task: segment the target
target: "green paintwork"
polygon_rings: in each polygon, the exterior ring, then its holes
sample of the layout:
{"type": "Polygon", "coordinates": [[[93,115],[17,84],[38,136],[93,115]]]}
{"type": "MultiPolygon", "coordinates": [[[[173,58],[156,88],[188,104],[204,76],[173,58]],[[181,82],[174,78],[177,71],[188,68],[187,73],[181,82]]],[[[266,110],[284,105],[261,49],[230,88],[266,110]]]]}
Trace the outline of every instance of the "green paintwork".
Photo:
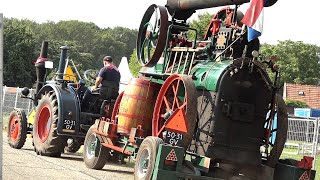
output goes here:
{"type": "Polygon", "coordinates": [[[224,60],[226,61],[221,61],[213,62],[211,61],[203,63],[200,63],[196,65],[191,73],[193,75],[197,78],[194,80],[196,88],[201,90],[203,89],[211,91],[217,91],[218,81],[222,73],[232,62],[231,60],[224,60]]]}
{"type": "MultiPolygon", "coordinates": [[[[225,60],[221,61],[206,61],[199,63],[195,66],[191,72],[191,75],[195,76],[194,81],[196,88],[200,90],[204,89],[210,91],[217,91],[218,83],[218,81],[222,73],[232,62],[232,60],[225,60]]],[[[145,67],[141,69],[140,73],[150,77],[151,76],[153,77],[152,81],[155,82],[162,84],[164,79],[170,75],[168,74],[163,74],[162,72],[163,64],[158,64],[154,67],[148,68],[145,67]]],[[[178,74],[183,74],[182,69],[182,68],[178,68],[181,70],[178,70],[178,74]]],[[[172,70],[176,72],[176,69],[172,70]]],[[[183,67],[183,65],[179,66],[183,67]]]]}
{"type": "Polygon", "coordinates": [[[152,178],[153,180],[160,179],[177,179],[177,178],[174,172],[183,170],[182,169],[182,164],[184,157],[184,149],[181,147],[166,145],[160,144],[160,146],[159,146],[155,164],[154,171],[152,178]],[[172,149],[175,151],[177,158],[178,162],[177,160],[175,167],[169,166],[165,166],[165,162],[166,158],[172,149]],[[166,170],[172,172],[167,174],[159,173],[159,170],[166,170]]]}
{"type": "MultiPolygon", "coordinates": [[[[217,180],[219,179],[205,176],[201,176],[201,174],[197,174],[193,171],[191,169],[187,170],[183,167],[182,163],[183,161],[191,163],[189,159],[184,157],[184,148],[175,146],[160,144],[157,155],[154,169],[152,178],[153,180],[160,179],[176,180],[181,179],[187,179],[208,180],[217,180]],[[168,155],[173,148],[175,152],[177,157],[178,162],[177,160],[175,167],[165,165],[165,160],[168,155]]],[[[198,159],[200,163],[203,163],[202,159],[206,157],[200,156],[202,157],[198,156],[199,159],[198,159]]],[[[191,157],[190,155],[190,159],[193,159],[198,157],[191,157]]]]}

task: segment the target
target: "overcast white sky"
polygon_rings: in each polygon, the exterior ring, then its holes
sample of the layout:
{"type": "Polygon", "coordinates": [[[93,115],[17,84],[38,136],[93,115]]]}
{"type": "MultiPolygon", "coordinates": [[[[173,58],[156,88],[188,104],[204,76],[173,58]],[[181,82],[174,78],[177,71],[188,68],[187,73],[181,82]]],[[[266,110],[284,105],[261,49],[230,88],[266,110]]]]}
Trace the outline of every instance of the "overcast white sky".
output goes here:
{"type": "MultiPolygon", "coordinates": [[[[90,0],[57,0],[53,1],[37,0],[5,0],[0,3],[0,13],[3,13],[5,17],[13,17],[21,19],[29,19],[38,22],[45,22],[49,20],[56,22],[60,20],[78,20],[88,22],[93,22],[102,28],[109,27],[122,26],[134,29],[138,29],[142,17],[147,7],[152,4],[165,5],[167,0],[90,0]]],[[[316,44],[320,46],[319,26],[320,22],[319,8],[320,4],[320,0],[306,0],[302,1],[294,0],[279,0],[273,7],[265,8],[264,31],[259,41],[273,44],[280,40],[285,40],[302,41],[306,43],[316,44]]],[[[249,4],[245,4],[240,9],[244,14],[249,4]]],[[[221,8],[211,8],[204,11],[215,12],[221,8]]],[[[197,11],[199,14],[205,10],[197,11]]]]}

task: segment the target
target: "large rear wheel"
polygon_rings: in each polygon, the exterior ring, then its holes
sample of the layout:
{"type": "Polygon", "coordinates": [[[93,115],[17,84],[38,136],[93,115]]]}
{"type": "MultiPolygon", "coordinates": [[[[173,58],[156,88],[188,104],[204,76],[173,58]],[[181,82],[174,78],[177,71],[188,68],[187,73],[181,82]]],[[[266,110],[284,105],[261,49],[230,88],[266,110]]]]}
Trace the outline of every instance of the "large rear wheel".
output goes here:
{"type": "Polygon", "coordinates": [[[45,93],[40,100],[36,110],[34,125],[33,132],[34,146],[36,153],[42,155],[55,157],[60,156],[63,151],[66,144],[66,138],[62,136],[58,136],[57,132],[58,114],[59,106],[58,108],[58,103],[56,94],[52,91],[45,93]]]}
{"type": "Polygon", "coordinates": [[[85,165],[89,168],[99,170],[103,168],[107,161],[109,156],[109,149],[100,144],[102,143],[101,142],[94,131],[94,130],[98,128],[94,125],[92,125],[88,131],[84,142],[84,150],[83,154],[85,165]]]}
{"type": "Polygon", "coordinates": [[[7,131],[8,142],[11,147],[17,149],[21,149],[25,143],[27,135],[27,118],[25,113],[24,110],[20,109],[14,109],[10,114],[8,124],[8,133],[7,131]]]}

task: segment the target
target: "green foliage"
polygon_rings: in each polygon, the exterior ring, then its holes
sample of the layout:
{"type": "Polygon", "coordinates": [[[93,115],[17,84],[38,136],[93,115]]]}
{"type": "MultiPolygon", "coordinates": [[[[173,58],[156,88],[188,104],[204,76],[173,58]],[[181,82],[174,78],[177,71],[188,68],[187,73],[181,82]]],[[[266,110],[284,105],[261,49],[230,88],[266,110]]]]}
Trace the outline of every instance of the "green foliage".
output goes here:
{"type": "Polygon", "coordinates": [[[5,39],[4,50],[4,83],[8,86],[26,86],[31,87],[35,80],[35,69],[33,63],[39,55],[42,41],[49,40],[48,59],[54,62],[54,68],[49,73],[49,79],[53,77],[59,65],[60,54],[61,52],[60,47],[67,45],[69,48],[68,54],[69,58],[73,60],[80,73],[88,69],[100,69],[102,65],[102,60],[105,55],[109,55],[113,57],[115,65],[119,65],[120,61],[123,56],[129,57],[132,53],[135,47],[135,43],[137,31],[122,27],[109,28],[103,29],[93,23],[83,22],[75,20],[55,22],[50,21],[40,24],[26,19],[22,20],[5,18],[5,26],[4,35],[5,39]]]}
{"type": "Polygon", "coordinates": [[[300,108],[307,108],[309,107],[307,103],[302,101],[289,99],[286,99],[285,102],[286,105],[291,107],[300,108]]]}
{"type": "Polygon", "coordinates": [[[134,49],[134,50],[130,57],[129,62],[129,68],[131,72],[134,77],[138,77],[139,69],[140,71],[141,66],[138,61],[136,53],[136,49],[134,49]]]}
{"type": "Polygon", "coordinates": [[[281,73],[282,85],[283,82],[303,84],[315,85],[319,84],[320,80],[320,58],[318,54],[320,53],[320,47],[312,44],[307,44],[299,41],[297,42],[288,40],[284,41],[279,41],[277,45],[263,44],[260,51],[265,56],[278,55],[278,60],[277,64],[279,65],[281,73]]]}
{"type": "Polygon", "coordinates": [[[27,26],[22,23],[22,21],[15,19],[5,19],[4,22],[5,26],[4,27],[4,77],[3,83],[7,86],[15,87],[19,86],[24,87],[22,86],[32,87],[32,85],[35,81],[36,77],[35,76],[35,70],[33,62],[35,61],[37,56],[34,51],[36,45],[33,34],[28,30],[27,26]]]}
{"type": "MultiPolygon", "coordinates": [[[[198,15],[198,19],[196,20],[191,21],[189,25],[190,25],[190,27],[197,29],[198,33],[197,38],[199,40],[203,40],[203,39],[205,35],[209,24],[212,18],[212,15],[207,12],[198,15]]],[[[195,33],[194,31],[190,31],[188,35],[190,39],[194,39],[195,37],[195,33]]]]}

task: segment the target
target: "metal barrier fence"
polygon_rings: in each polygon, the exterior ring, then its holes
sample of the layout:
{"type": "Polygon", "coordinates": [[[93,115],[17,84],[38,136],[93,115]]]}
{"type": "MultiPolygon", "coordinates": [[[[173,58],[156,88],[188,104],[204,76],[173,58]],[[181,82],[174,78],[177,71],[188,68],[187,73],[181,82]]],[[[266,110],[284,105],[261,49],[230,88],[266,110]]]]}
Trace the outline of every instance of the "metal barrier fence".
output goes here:
{"type": "Polygon", "coordinates": [[[318,146],[319,138],[319,129],[320,125],[319,122],[320,118],[305,118],[289,117],[288,122],[288,127],[287,140],[285,144],[285,147],[282,153],[281,158],[288,158],[292,159],[299,160],[303,159],[303,156],[312,156],[314,159],[313,163],[313,167],[315,170],[316,166],[316,160],[317,152],[319,148],[318,146]]]}
{"type": "MultiPolygon", "coordinates": [[[[3,102],[1,102],[1,104],[3,108],[3,116],[5,117],[9,115],[11,111],[15,108],[19,108],[23,109],[28,113],[32,107],[33,105],[31,99],[21,98],[21,94],[22,88],[16,87],[8,87],[4,86],[3,89],[3,102]]],[[[32,93],[33,91],[31,88],[30,92],[32,93]]]]}

